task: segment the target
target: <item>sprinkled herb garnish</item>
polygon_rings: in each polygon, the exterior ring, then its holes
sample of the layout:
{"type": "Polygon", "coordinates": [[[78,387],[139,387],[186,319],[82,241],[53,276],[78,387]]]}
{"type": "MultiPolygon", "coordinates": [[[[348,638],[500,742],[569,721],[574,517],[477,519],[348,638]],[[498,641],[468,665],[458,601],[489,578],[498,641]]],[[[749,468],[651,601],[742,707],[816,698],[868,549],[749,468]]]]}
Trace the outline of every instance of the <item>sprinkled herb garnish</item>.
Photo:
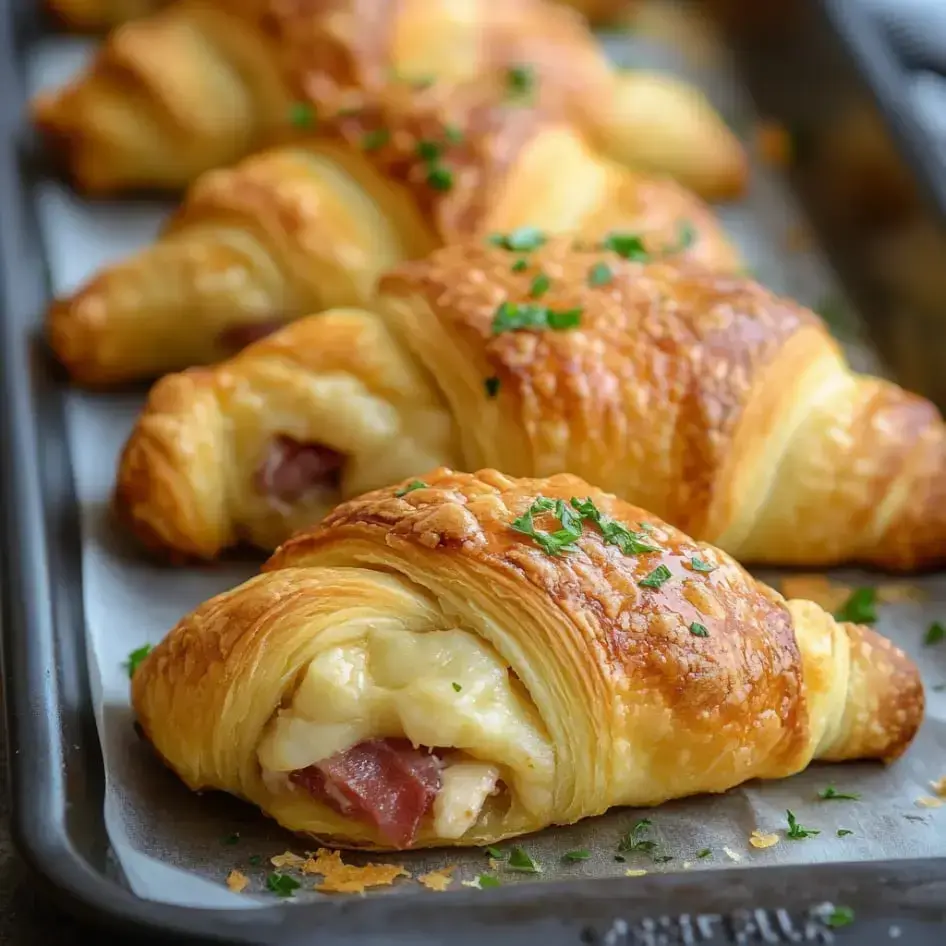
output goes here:
{"type": "Polygon", "coordinates": [[[239,833],[235,832],[227,836],[222,839],[222,843],[226,845],[235,845],[239,843],[240,837],[239,833]]]}
{"type": "Polygon", "coordinates": [[[620,839],[618,846],[618,851],[627,853],[632,852],[638,852],[650,854],[657,848],[657,842],[644,836],[652,826],[652,821],[648,819],[641,819],[620,839]]]}
{"type": "Polygon", "coordinates": [[[493,234],[487,239],[491,244],[513,252],[527,252],[535,250],[544,245],[547,239],[546,235],[536,227],[526,226],[515,229],[507,234],[493,234]]]}
{"type": "Polygon", "coordinates": [[[462,689],[462,685],[456,682],[452,682],[452,687],[454,691],[459,693],[462,689]]]}
{"type": "Polygon", "coordinates": [[[361,139],[361,145],[364,150],[369,151],[373,151],[378,150],[386,145],[390,139],[390,132],[386,129],[382,128],[366,132],[361,139]]]}
{"type": "Polygon", "coordinates": [[[581,520],[561,499],[555,500],[539,497],[532,504],[526,512],[512,522],[512,528],[530,537],[548,554],[554,556],[566,551],[575,551],[574,543],[580,536],[582,531],[581,520]],[[533,519],[534,514],[552,511],[561,523],[561,529],[551,533],[536,529],[533,519]]]}
{"type": "Polygon", "coordinates": [[[861,796],[857,793],[847,793],[839,792],[832,786],[830,785],[818,793],[818,797],[824,800],[860,800],[861,796]]]}
{"type": "Polygon", "coordinates": [[[512,870],[528,873],[539,873],[543,870],[522,847],[514,847],[510,854],[507,866],[512,870]]]}
{"type": "Polygon", "coordinates": [[[525,271],[528,267],[528,261],[525,259],[518,259],[512,266],[512,271],[517,273],[525,271]]]}
{"type": "Polygon", "coordinates": [[[924,645],[929,646],[934,645],[939,643],[946,639],[946,628],[941,622],[933,622],[927,630],[924,639],[924,645]]]}
{"type": "Polygon", "coordinates": [[[451,169],[440,164],[429,168],[426,180],[428,185],[435,190],[442,192],[446,192],[452,189],[454,181],[454,176],[451,169]]]}
{"type": "Polygon", "coordinates": [[[799,824],[795,816],[791,810],[786,811],[788,824],[788,828],[786,832],[786,838],[794,840],[806,839],[820,834],[820,830],[812,829],[807,829],[799,824]]]}
{"type": "Polygon", "coordinates": [[[576,850],[568,851],[563,854],[562,859],[571,862],[576,862],[588,860],[591,856],[590,851],[583,849],[578,849],[576,850]]]}
{"type": "Polygon", "coordinates": [[[413,480],[406,486],[395,493],[396,497],[401,498],[409,493],[419,489],[429,488],[427,484],[420,480],[416,479],[413,480]]]}
{"type": "Polygon", "coordinates": [[[606,262],[599,262],[590,268],[587,279],[588,286],[597,287],[609,284],[613,281],[613,272],[606,262]]]}
{"type": "Polygon", "coordinates": [[[484,379],[484,387],[488,398],[495,398],[500,390],[500,379],[494,376],[484,379]]]}
{"type": "Polygon", "coordinates": [[[661,564],[647,575],[646,577],[640,580],[639,585],[643,587],[658,589],[673,576],[668,567],[661,564]]]}
{"type": "Polygon", "coordinates": [[[258,866],[262,863],[262,859],[261,855],[256,854],[249,857],[248,862],[250,866],[258,866]]]}
{"type": "Polygon", "coordinates": [[[482,889],[494,888],[498,887],[502,884],[499,879],[490,875],[484,874],[480,874],[475,879],[477,885],[482,889]]]}
{"type": "Polygon", "coordinates": [[[690,564],[692,569],[698,572],[705,573],[709,573],[715,570],[718,566],[707,562],[698,556],[693,556],[690,560],[690,564]]]}
{"type": "Polygon", "coordinates": [[[603,537],[607,543],[617,546],[625,554],[640,554],[661,551],[659,547],[655,545],[643,534],[630,531],[626,527],[600,512],[594,503],[590,498],[583,500],[573,497],[571,503],[584,520],[589,520],[597,525],[603,537]]]}
{"type": "Polygon", "coordinates": [[[493,846],[488,846],[485,850],[488,855],[493,858],[499,860],[503,860],[505,857],[505,852],[493,846]]]}
{"type": "Polygon", "coordinates": [[[679,223],[677,244],[668,247],[667,252],[672,253],[682,252],[688,249],[696,242],[698,234],[696,229],[690,220],[684,220],[679,223]]]}
{"type": "Polygon", "coordinates": [[[834,616],[839,621],[863,624],[872,624],[877,621],[876,602],[876,589],[872,587],[861,587],[854,590],[834,616]]]}
{"type": "Polygon", "coordinates": [[[506,301],[499,306],[494,317],[492,327],[493,334],[526,329],[547,329],[562,331],[577,327],[581,321],[582,310],[578,308],[561,311],[557,311],[535,303],[525,303],[519,304],[506,301]]]}
{"type": "Polygon", "coordinates": [[[530,290],[530,295],[534,298],[539,298],[547,292],[551,285],[551,280],[546,274],[541,273],[533,279],[530,290]]]}
{"type": "Polygon", "coordinates": [[[712,850],[708,848],[704,848],[699,851],[696,858],[704,859],[712,856],[712,850]]]}
{"type": "Polygon", "coordinates": [[[437,142],[429,140],[419,140],[416,146],[416,152],[419,157],[426,161],[434,161],[438,159],[442,153],[443,147],[437,142]]]}
{"type": "Polygon", "coordinates": [[[448,142],[452,144],[461,144],[464,140],[464,134],[462,130],[458,125],[449,124],[444,127],[444,134],[448,142]]]}
{"type": "Polygon", "coordinates": [[[312,104],[305,102],[295,102],[290,106],[289,113],[289,119],[291,124],[297,128],[311,128],[315,124],[316,118],[316,113],[312,104]]]}
{"type": "Polygon", "coordinates": [[[134,650],[129,655],[126,663],[129,678],[133,677],[139,666],[153,649],[151,644],[146,644],[134,650]]]}
{"type": "Polygon", "coordinates": [[[852,830],[841,828],[837,830],[837,837],[840,838],[848,836],[854,833],[852,830]]]}
{"type": "Polygon", "coordinates": [[[295,891],[301,886],[300,882],[290,875],[274,872],[267,875],[266,884],[267,889],[281,897],[289,897],[293,896],[295,891]]]}
{"type": "Polygon", "coordinates": [[[690,623],[689,629],[690,633],[694,636],[705,638],[709,636],[709,632],[705,625],[697,622],[690,623]]]}
{"type": "Polygon", "coordinates": [[[511,97],[519,99],[529,97],[534,89],[536,81],[535,69],[529,64],[520,64],[507,69],[507,87],[511,97]]]}
{"type": "Polygon", "coordinates": [[[611,233],[603,242],[603,247],[613,251],[625,259],[636,261],[647,261],[650,257],[640,237],[634,234],[611,233]]]}
{"type": "Polygon", "coordinates": [[[833,929],[847,926],[853,923],[854,919],[854,912],[850,907],[842,906],[838,906],[833,909],[831,913],[824,918],[826,925],[833,929]]]}

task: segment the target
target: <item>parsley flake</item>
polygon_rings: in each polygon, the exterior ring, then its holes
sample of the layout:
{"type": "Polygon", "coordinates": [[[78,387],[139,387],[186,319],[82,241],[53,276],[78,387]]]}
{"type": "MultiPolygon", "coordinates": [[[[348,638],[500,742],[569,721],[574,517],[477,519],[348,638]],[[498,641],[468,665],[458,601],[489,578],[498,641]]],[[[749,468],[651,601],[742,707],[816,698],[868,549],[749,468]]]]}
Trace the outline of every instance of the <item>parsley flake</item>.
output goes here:
{"type": "Polygon", "coordinates": [[[493,846],[488,846],[485,850],[488,855],[493,858],[499,860],[503,860],[505,857],[505,852],[493,846]]]}
{"type": "Polygon", "coordinates": [[[591,856],[590,851],[583,849],[578,849],[576,850],[568,851],[563,854],[562,859],[569,862],[578,862],[588,860],[591,856]]]}
{"type": "Polygon", "coordinates": [[[833,929],[847,926],[853,923],[854,919],[854,912],[850,907],[842,906],[837,906],[824,919],[827,926],[833,929]]]}
{"type": "Polygon", "coordinates": [[[227,836],[222,839],[222,843],[226,845],[235,845],[239,843],[240,838],[240,834],[236,832],[227,836]]]}
{"type": "Polygon", "coordinates": [[[419,157],[426,161],[436,161],[441,155],[443,148],[439,143],[429,140],[419,140],[416,146],[416,152],[419,157]]]}
{"type": "Polygon", "coordinates": [[[603,242],[603,248],[613,251],[626,260],[639,261],[647,261],[650,257],[640,237],[634,234],[611,233],[603,242]]]}
{"type": "Polygon", "coordinates": [[[698,556],[693,556],[690,560],[690,566],[695,571],[703,573],[710,573],[715,570],[718,566],[707,562],[698,556]]]}
{"type": "Polygon", "coordinates": [[[588,273],[587,280],[588,285],[592,287],[599,287],[609,284],[613,281],[614,275],[610,266],[604,262],[600,262],[591,267],[588,273]]]}
{"type": "Polygon", "coordinates": [[[937,621],[932,623],[927,630],[924,639],[925,646],[931,646],[939,643],[946,639],[946,627],[941,623],[937,621]]]}
{"type": "Polygon", "coordinates": [[[647,575],[647,576],[639,581],[639,586],[658,589],[667,581],[671,579],[672,574],[667,566],[661,564],[647,575]]]}
{"type": "Polygon", "coordinates": [[[834,616],[838,621],[862,624],[872,624],[877,621],[876,602],[876,589],[872,587],[861,587],[854,590],[834,616]]]}
{"type": "Polygon", "coordinates": [[[293,877],[287,874],[275,872],[268,874],[266,884],[267,889],[281,897],[292,897],[297,889],[301,887],[301,883],[293,877]]]}
{"type": "Polygon", "coordinates": [[[697,622],[692,622],[689,627],[690,633],[694,636],[706,638],[709,637],[709,632],[705,625],[697,622]]]}
{"type": "Polygon", "coordinates": [[[838,792],[834,786],[830,785],[818,793],[818,797],[824,800],[860,800],[861,796],[859,793],[848,793],[838,792]]]}
{"type": "Polygon", "coordinates": [[[712,850],[708,848],[704,848],[699,851],[696,858],[704,859],[712,856],[712,850]]]}
{"type": "Polygon", "coordinates": [[[656,849],[657,843],[645,836],[652,826],[652,821],[648,819],[641,819],[620,839],[618,846],[618,852],[638,852],[650,854],[656,849]]]}
{"type": "Polygon", "coordinates": [[[456,682],[453,682],[452,685],[453,690],[458,693],[462,691],[462,685],[456,682]]]}
{"type": "Polygon", "coordinates": [[[529,64],[520,64],[507,69],[507,87],[511,96],[518,99],[530,96],[534,89],[536,81],[536,75],[533,66],[529,64]]]}
{"type": "Polygon", "coordinates": [[[452,189],[454,182],[454,176],[452,170],[442,165],[436,165],[429,169],[426,180],[428,185],[435,190],[442,192],[446,192],[452,189]]]}
{"type": "Polygon", "coordinates": [[[512,271],[517,273],[525,271],[528,267],[528,261],[525,259],[518,259],[512,266],[512,271]]]}
{"type": "Polygon", "coordinates": [[[799,824],[794,814],[790,809],[786,811],[788,826],[785,836],[789,839],[796,840],[805,839],[816,836],[820,834],[820,830],[812,829],[807,829],[799,824]]]}
{"type": "Polygon", "coordinates": [[[248,861],[249,865],[254,867],[258,866],[262,863],[262,859],[261,855],[256,854],[249,857],[248,861]]]}
{"type": "Polygon", "coordinates": [[[311,128],[315,123],[316,117],[316,113],[312,104],[305,102],[295,102],[290,106],[289,113],[289,121],[294,127],[302,129],[311,128]]]}
{"type": "Polygon", "coordinates": [[[532,538],[547,554],[555,556],[563,552],[575,551],[574,542],[580,537],[582,530],[581,519],[561,500],[551,500],[540,496],[532,504],[526,512],[512,522],[512,528],[532,538]],[[551,533],[536,529],[533,518],[536,513],[553,512],[561,524],[561,529],[551,533]]]}
{"type": "Polygon", "coordinates": [[[461,144],[464,140],[464,132],[459,126],[452,124],[447,124],[444,129],[444,134],[448,142],[452,144],[461,144]]]}
{"type": "Polygon", "coordinates": [[[420,480],[416,479],[410,482],[407,486],[399,490],[395,494],[396,497],[401,498],[409,493],[419,489],[429,488],[428,484],[420,480]]]}
{"type": "Polygon", "coordinates": [[[514,847],[511,852],[509,857],[508,864],[509,869],[527,873],[541,873],[542,869],[522,847],[514,847]]]}
{"type": "Polygon", "coordinates": [[[516,304],[506,301],[499,306],[495,314],[492,325],[493,334],[526,329],[549,329],[557,331],[563,331],[580,326],[582,310],[578,308],[561,311],[553,310],[535,303],[516,304]]]}
{"type": "Polygon", "coordinates": [[[539,298],[547,292],[551,285],[551,280],[546,274],[541,273],[533,279],[530,290],[530,295],[534,298],[539,298]]]}
{"type": "Polygon", "coordinates": [[[529,252],[537,249],[546,243],[547,237],[540,229],[530,226],[524,226],[514,230],[507,234],[493,234],[487,239],[491,244],[513,252],[529,252]]]}
{"type": "Polygon", "coordinates": [[[130,653],[126,662],[129,678],[132,678],[140,665],[152,650],[153,648],[151,644],[146,644],[134,650],[130,653]]]}
{"type": "Polygon", "coordinates": [[[502,885],[499,879],[490,875],[482,874],[476,877],[475,882],[480,889],[496,888],[502,885]]]}
{"type": "Polygon", "coordinates": [[[696,228],[690,220],[687,219],[680,222],[678,229],[677,244],[668,247],[667,252],[672,253],[678,253],[686,250],[693,246],[697,239],[698,235],[696,228]]]}
{"type": "Polygon", "coordinates": [[[496,397],[500,389],[500,379],[494,376],[484,379],[484,386],[487,396],[492,399],[496,397]]]}
{"type": "Polygon", "coordinates": [[[854,834],[852,830],[840,828],[836,833],[838,838],[842,838],[854,834]]]}
{"type": "Polygon", "coordinates": [[[378,150],[385,146],[390,140],[390,133],[387,129],[379,128],[365,133],[361,139],[361,145],[364,150],[369,151],[373,151],[378,150]]]}
{"type": "Polygon", "coordinates": [[[653,544],[644,534],[632,532],[623,525],[602,513],[590,498],[583,500],[573,497],[570,502],[584,520],[590,520],[598,527],[606,543],[617,546],[625,554],[640,554],[661,551],[659,547],[653,544]]]}

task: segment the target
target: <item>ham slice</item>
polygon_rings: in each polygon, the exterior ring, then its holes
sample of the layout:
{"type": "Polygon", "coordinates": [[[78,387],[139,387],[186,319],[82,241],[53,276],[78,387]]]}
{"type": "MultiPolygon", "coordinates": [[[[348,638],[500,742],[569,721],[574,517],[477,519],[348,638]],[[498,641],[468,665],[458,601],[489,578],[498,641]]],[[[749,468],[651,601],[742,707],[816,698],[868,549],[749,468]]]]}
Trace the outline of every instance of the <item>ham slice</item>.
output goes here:
{"type": "Polygon", "coordinates": [[[409,741],[401,739],[381,739],[366,741],[311,766],[289,773],[291,781],[345,815],[370,821],[386,841],[398,848],[409,848],[415,839],[421,819],[428,813],[441,786],[441,761],[426,749],[413,747],[409,741]]]}
{"type": "Polygon", "coordinates": [[[307,492],[318,486],[337,488],[340,482],[341,471],[346,459],[345,455],[323,444],[300,442],[287,435],[279,434],[271,439],[262,460],[255,473],[255,488],[262,494],[287,503],[293,503],[304,497],[307,492]]]}

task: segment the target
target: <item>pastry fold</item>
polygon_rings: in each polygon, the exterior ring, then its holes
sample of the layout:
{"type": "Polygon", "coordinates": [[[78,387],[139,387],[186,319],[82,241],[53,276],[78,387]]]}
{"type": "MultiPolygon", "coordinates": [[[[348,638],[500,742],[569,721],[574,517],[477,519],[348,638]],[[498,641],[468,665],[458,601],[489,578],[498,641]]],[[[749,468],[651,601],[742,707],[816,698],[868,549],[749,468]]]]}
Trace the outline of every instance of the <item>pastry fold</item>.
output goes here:
{"type": "Polygon", "coordinates": [[[150,546],[210,559],[235,542],[249,542],[270,549],[344,499],[439,463],[461,469],[501,468],[513,475],[550,475],[564,469],[586,477],[748,563],[823,567],[851,561],[901,571],[946,562],[946,428],[935,406],[885,380],[854,373],[817,315],[749,280],[656,260],[633,262],[638,244],[612,240],[613,249],[581,248],[563,237],[517,252],[528,232],[447,247],[387,274],[370,309],[332,311],[304,319],[213,368],[168,376],[156,385],[123,453],[118,476],[117,503],[126,521],[150,546]]]}
{"type": "Polygon", "coordinates": [[[571,475],[521,480],[490,470],[471,475],[440,469],[425,474],[421,485],[407,481],[344,503],[321,524],[294,537],[266,564],[263,575],[207,602],[180,622],[142,664],[132,680],[133,704],[144,731],[162,758],[192,790],[219,789],[249,800],[286,827],[333,845],[382,849],[482,844],[603,813],[613,806],[649,806],[693,794],[722,792],[751,778],[784,779],[816,760],[895,759],[907,748],[923,716],[923,693],[918,672],[906,656],[868,628],[838,622],[812,602],[788,601],[754,579],[725,554],[571,475]]]}
{"type": "Polygon", "coordinates": [[[156,244],[102,271],[73,295],[55,302],[47,315],[47,334],[53,351],[77,381],[98,385],[120,383],[220,360],[279,325],[324,308],[368,304],[379,275],[401,261],[422,256],[440,244],[527,225],[596,239],[616,230],[640,236],[647,250],[733,270],[738,258],[706,204],[671,180],[645,177],[600,157],[570,125],[549,117],[539,109],[498,101],[486,84],[474,83],[463,87],[416,90],[403,85],[342,100],[325,93],[333,105],[320,134],[249,158],[232,168],[210,172],[198,180],[156,244]]]}
{"type": "MultiPolygon", "coordinates": [[[[748,169],[743,149],[721,119],[708,106],[699,111],[673,106],[677,131],[668,139],[664,93],[652,105],[640,98],[610,108],[620,83],[593,35],[575,11],[543,0],[310,0],[181,0],[148,17],[123,25],[110,34],[88,69],[63,88],[40,94],[31,105],[35,124],[51,141],[79,188],[92,192],[112,192],[130,188],[182,188],[205,171],[233,163],[253,151],[293,139],[303,103],[317,103],[325,85],[341,90],[369,90],[396,81],[458,83],[479,79],[495,84],[499,95],[516,104],[535,103],[577,124],[606,152],[635,165],[638,130],[672,146],[684,141],[683,154],[670,150],[667,171],[681,173],[685,184],[692,152],[703,156],[694,182],[711,198],[741,192],[748,169]]],[[[650,167],[655,148],[642,142],[644,165],[650,167]]],[[[671,95],[680,106],[687,99],[671,95]]]]}

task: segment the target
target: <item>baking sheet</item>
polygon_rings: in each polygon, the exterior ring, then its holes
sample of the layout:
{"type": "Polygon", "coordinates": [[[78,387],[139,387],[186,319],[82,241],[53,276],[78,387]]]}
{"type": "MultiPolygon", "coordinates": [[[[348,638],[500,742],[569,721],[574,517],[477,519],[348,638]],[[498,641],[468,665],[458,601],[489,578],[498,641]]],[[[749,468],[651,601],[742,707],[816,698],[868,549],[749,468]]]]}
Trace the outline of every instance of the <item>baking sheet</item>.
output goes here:
{"type": "MultiPolygon", "coordinates": [[[[128,696],[127,655],[146,642],[156,643],[181,616],[205,599],[252,575],[258,563],[249,560],[184,570],[165,569],[146,559],[110,520],[109,503],[117,457],[142,402],[142,395],[69,393],[67,419],[84,537],[83,562],[88,654],[93,697],[106,767],[106,822],[114,850],[132,889],[142,897],[181,905],[251,907],[272,900],[264,890],[269,858],[288,849],[302,854],[306,846],[242,803],[221,795],[192,796],[159,764],[135,734],[128,696]],[[244,894],[231,893],[222,883],[231,868],[241,869],[252,881],[244,894]]],[[[878,627],[920,662],[928,689],[928,714],[920,736],[904,760],[888,770],[872,764],[815,767],[791,780],[745,786],[721,796],[685,800],[648,811],[622,810],[567,828],[549,830],[520,842],[544,869],[539,876],[490,867],[484,851],[416,853],[382,860],[403,863],[414,875],[449,864],[457,864],[456,881],[469,881],[487,869],[505,884],[550,879],[751,866],[935,856],[946,852],[946,810],[920,807],[917,800],[931,794],[929,783],[946,775],[946,690],[946,647],[924,647],[923,635],[932,620],[946,618],[946,576],[905,582],[927,598],[883,607],[878,627]],[[641,852],[615,859],[620,837],[642,817],[653,821],[648,836],[666,861],[641,852]],[[784,839],[787,808],[821,835],[800,842],[784,839]],[[817,793],[829,785],[862,795],[859,801],[821,801],[817,793]],[[747,843],[753,830],[778,833],[779,844],[757,851],[747,843]],[[579,863],[562,862],[562,852],[587,848],[592,857],[579,863]]],[[[813,248],[791,249],[803,224],[779,179],[756,167],[750,195],[741,204],[720,209],[721,218],[760,280],[817,308],[830,299],[857,368],[879,371],[879,362],[859,342],[858,327],[813,248]]],[[[69,293],[97,269],[151,240],[172,204],[88,203],[49,181],[39,188],[38,209],[55,294],[69,293]]],[[[736,130],[751,131],[754,116],[718,49],[671,20],[647,17],[637,34],[603,39],[621,63],[666,69],[702,83],[736,130]]],[[[90,54],[90,42],[55,36],[35,49],[29,65],[29,91],[61,82],[90,54]]],[[[404,880],[377,895],[426,891],[404,880]]],[[[849,572],[836,577],[856,586],[871,579],[849,572]]],[[[301,889],[296,900],[322,895],[301,889]]]]}

